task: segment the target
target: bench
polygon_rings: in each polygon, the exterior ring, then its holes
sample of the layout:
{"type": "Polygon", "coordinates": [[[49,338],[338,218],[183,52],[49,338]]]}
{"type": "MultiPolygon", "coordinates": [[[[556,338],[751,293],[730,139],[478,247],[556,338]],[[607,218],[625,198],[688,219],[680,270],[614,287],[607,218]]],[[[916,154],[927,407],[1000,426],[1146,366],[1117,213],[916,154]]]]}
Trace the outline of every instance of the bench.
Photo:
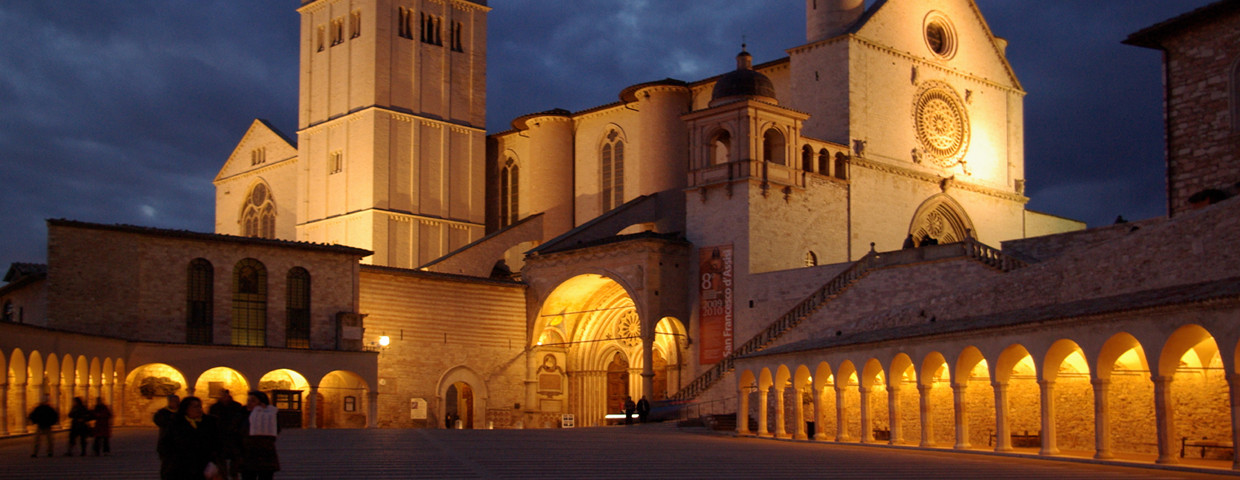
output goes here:
{"type": "MultiPolygon", "coordinates": [[[[1012,448],[1041,448],[1041,439],[1040,432],[1038,433],[1030,434],[1027,430],[1022,434],[1010,434],[1012,448]]],[[[994,445],[995,438],[995,434],[991,432],[989,445],[994,445]]]]}
{"type": "Polygon", "coordinates": [[[1182,437],[1180,457],[1184,459],[1187,448],[1199,448],[1200,458],[1205,459],[1206,449],[1214,449],[1234,452],[1234,447],[1232,442],[1216,441],[1209,440],[1204,437],[1199,441],[1189,441],[1187,437],[1182,437]]]}
{"type": "Polygon", "coordinates": [[[875,428],[873,431],[873,437],[875,441],[891,441],[891,433],[889,429],[885,429],[875,428]]]}

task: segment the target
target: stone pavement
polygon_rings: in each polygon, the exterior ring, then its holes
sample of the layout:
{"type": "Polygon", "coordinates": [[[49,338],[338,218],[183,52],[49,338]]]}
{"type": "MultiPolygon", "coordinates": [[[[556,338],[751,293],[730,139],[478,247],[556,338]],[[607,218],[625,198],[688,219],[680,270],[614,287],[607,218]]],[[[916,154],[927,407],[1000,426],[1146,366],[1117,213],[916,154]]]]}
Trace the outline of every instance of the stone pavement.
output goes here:
{"type": "MultiPolygon", "coordinates": [[[[284,469],[276,478],[343,478],[354,479],[453,478],[514,479],[588,479],[707,478],[714,479],[913,478],[1098,480],[1102,479],[1211,478],[1201,474],[955,453],[764,440],[708,434],[702,429],[677,429],[669,425],[647,425],[631,427],[587,428],[571,430],[506,430],[484,431],[409,430],[294,430],[283,433],[278,444],[284,469]]],[[[111,457],[78,457],[30,458],[30,437],[0,440],[0,479],[157,479],[157,458],[153,451],[156,432],[150,429],[118,429],[111,457]]],[[[62,456],[67,438],[64,433],[57,434],[57,453],[62,456]]]]}

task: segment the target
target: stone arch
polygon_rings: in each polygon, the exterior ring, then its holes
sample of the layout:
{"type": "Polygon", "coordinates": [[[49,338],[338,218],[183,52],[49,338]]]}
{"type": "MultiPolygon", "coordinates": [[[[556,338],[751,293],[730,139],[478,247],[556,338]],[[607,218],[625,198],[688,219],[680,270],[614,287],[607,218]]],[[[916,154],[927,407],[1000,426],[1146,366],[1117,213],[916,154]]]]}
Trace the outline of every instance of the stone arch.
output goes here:
{"type": "Polygon", "coordinates": [[[61,385],[63,374],[59,355],[52,353],[47,356],[45,369],[46,373],[44,382],[46,387],[44,391],[49,397],[50,404],[62,412],[67,411],[60,408],[60,403],[62,400],[61,385]]]}
{"type": "Polygon", "coordinates": [[[26,403],[27,365],[26,355],[21,348],[14,348],[10,353],[6,378],[8,389],[8,424],[6,429],[8,433],[18,434],[26,433],[25,420],[27,407],[26,403]]]}
{"type": "MultiPolygon", "coordinates": [[[[1188,324],[1177,329],[1166,340],[1160,352],[1155,382],[1155,398],[1157,406],[1159,393],[1158,386],[1163,383],[1162,391],[1164,410],[1158,413],[1166,417],[1159,422],[1171,433],[1170,440],[1186,438],[1193,440],[1214,441],[1232,441],[1230,392],[1220,351],[1214,336],[1205,328],[1196,324],[1188,324]]],[[[1160,461],[1164,460],[1171,452],[1161,451],[1160,461]]]]}
{"type": "Polygon", "coordinates": [[[75,374],[74,391],[72,396],[79,396],[85,398],[89,397],[90,375],[90,364],[88,359],[83,355],[79,355],[75,363],[75,374]]]}
{"type": "Polygon", "coordinates": [[[96,403],[100,397],[106,405],[114,405],[113,395],[116,382],[115,369],[112,357],[105,357],[102,364],[100,375],[100,386],[98,392],[97,398],[92,398],[90,402],[96,403]]]}
{"type": "Polygon", "coordinates": [[[775,428],[775,435],[779,438],[787,438],[793,430],[789,428],[793,415],[789,414],[794,410],[790,406],[793,400],[791,395],[792,379],[792,373],[787,365],[780,364],[775,373],[774,388],[770,391],[771,419],[775,428]]]}
{"type": "Polygon", "coordinates": [[[1096,447],[1094,394],[1091,382],[1091,370],[1084,351],[1075,341],[1068,339],[1059,339],[1053,343],[1046,353],[1039,372],[1042,378],[1053,391],[1054,430],[1055,434],[1054,443],[1057,447],[1069,451],[1087,451],[1096,447]]]}
{"type": "Polygon", "coordinates": [[[778,124],[772,124],[764,127],[762,137],[762,161],[782,165],[787,165],[787,138],[778,124]]]}
{"type": "Polygon", "coordinates": [[[900,352],[893,357],[888,368],[888,394],[894,397],[890,406],[895,408],[895,415],[891,416],[891,432],[890,443],[895,444],[905,443],[906,439],[919,439],[921,434],[917,371],[910,356],[906,353],[900,352]]]}
{"type": "Polygon", "coordinates": [[[858,389],[860,381],[857,369],[850,360],[844,360],[837,369],[836,376],[837,409],[839,413],[838,428],[840,433],[837,437],[837,441],[847,441],[862,438],[860,411],[860,393],[858,389]]]}
{"type": "Polygon", "coordinates": [[[718,126],[711,134],[708,138],[709,145],[707,166],[714,165],[722,165],[733,161],[732,134],[726,127],[718,126]]]}
{"type": "Polygon", "coordinates": [[[837,438],[838,432],[836,421],[836,395],[834,389],[834,377],[830,364],[822,360],[817,366],[813,376],[813,384],[814,398],[816,403],[815,410],[815,429],[814,438],[818,440],[825,440],[837,438]]]}
{"type": "Polygon", "coordinates": [[[27,364],[27,379],[24,394],[27,400],[27,410],[41,402],[44,391],[45,370],[41,353],[37,350],[32,350],[28,357],[27,364]]]}
{"type": "Polygon", "coordinates": [[[219,398],[226,389],[234,401],[245,404],[247,395],[251,388],[252,383],[241,373],[231,368],[219,366],[207,370],[201,373],[195,381],[193,390],[196,396],[201,398],[205,407],[209,409],[213,402],[219,398]]]}
{"type": "Polygon", "coordinates": [[[652,381],[654,389],[652,401],[664,400],[676,392],[671,389],[682,384],[682,369],[685,362],[685,354],[688,350],[688,333],[683,323],[675,317],[665,316],[655,325],[652,357],[654,361],[653,369],[655,376],[652,381]],[[657,357],[662,352],[662,363],[657,357]]]}
{"type": "Polygon", "coordinates": [[[890,420],[887,405],[886,387],[888,384],[887,375],[880,361],[876,358],[870,358],[864,365],[859,381],[861,390],[859,394],[862,409],[861,430],[861,438],[863,442],[869,442],[875,440],[874,431],[885,431],[890,433],[890,420]]]}
{"type": "Polygon", "coordinates": [[[1101,347],[1097,356],[1096,376],[1105,389],[1101,424],[1102,432],[1102,446],[1097,453],[1098,457],[1109,458],[1115,453],[1136,453],[1143,454],[1156,453],[1156,428],[1154,404],[1154,386],[1151,380],[1151,372],[1143,346],[1136,337],[1126,332],[1118,332],[1110,337],[1101,347]]]}
{"type": "Polygon", "coordinates": [[[922,433],[920,446],[949,445],[954,441],[955,410],[953,404],[953,393],[951,388],[952,370],[943,354],[936,351],[927,354],[922,361],[918,378],[919,393],[924,399],[924,415],[921,422],[922,433]]]}
{"type": "Polygon", "coordinates": [[[955,199],[945,193],[940,193],[929,198],[920,205],[915,212],[910,223],[908,234],[912,235],[917,246],[921,246],[926,239],[933,238],[939,243],[950,243],[962,241],[967,237],[978,238],[974,225],[966,211],[955,199]]]}
{"type": "MultiPolygon", "coordinates": [[[[996,434],[995,449],[1000,452],[1013,449],[1012,435],[1025,435],[1045,433],[1042,423],[1042,395],[1038,381],[1038,369],[1033,357],[1024,345],[1017,343],[1009,346],[1001,352],[995,362],[993,388],[998,389],[994,399],[996,411],[996,434]]],[[[1016,444],[1015,447],[1030,447],[1025,444],[1016,444]]]]}
{"type": "Polygon", "coordinates": [[[439,409],[437,413],[441,419],[450,411],[455,411],[462,421],[463,429],[478,429],[483,428],[486,417],[486,405],[488,397],[488,392],[486,383],[477,373],[467,366],[459,365],[446,371],[440,378],[437,384],[437,401],[439,409]],[[451,398],[450,392],[455,388],[456,398],[451,398]],[[468,393],[461,386],[468,385],[468,393]],[[456,405],[449,405],[449,401],[456,401],[456,405]]]}
{"type": "Polygon", "coordinates": [[[321,424],[316,419],[316,424],[322,428],[364,428],[371,424],[368,420],[371,409],[369,392],[373,391],[363,377],[354,372],[346,370],[335,370],[324,375],[318,382],[318,398],[316,398],[317,409],[322,420],[321,424]],[[348,397],[352,397],[353,411],[346,410],[351,401],[348,397]]]}
{"type": "MultiPolygon", "coordinates": [[[[662,324],[674,335],[658,335],[659,327],[643,310],[626,279],[622,275],[603,269],[589,269],[566,277],[557,283],[544,298],[530,324],[532,344],[528,361],[538,365],[547,354],[563,359],[563,374],[571,375],[577,372],[593,372],[580,382],[568,382],[566,392],[547,398],[566,406],[567,412],[576,414],[580,425],[602,424],[608,412],[608,378],[606,372],[616,352],[622,352],[631,370],[644,367],[643,349],[662,343],[668,353],[675,350],[678,365],[684,349],[675,346],[685,333],[678,320],[662,324]]],[[[631,392],[643,391],[643,378],[635,373],[627,378],[626,389],[631,392]]]]}
{"type": "Polygon", "coordinates": [[[801,150],[801,160],[800,169],[807,172],[814,172],[814,150],[809,144],[804,144],[801,150]]]}
{"type": "Polygon", "coordinates": [[[183,398],[189,395],[188,384],[181,371],[169,365],[160,363],[151,363],[138,366],[130,370],[126,378],[123,404],[113,407],[114,412],[123,409],[123,416],[127,424],[153,426],[153,414],[166,406],[165,395],[177,395],[183,398]]]}
{"type": "Polygon", "coordinates": [[[959,353],[953,377],[953,389],[959,391],[954,396],[958,398],[956,426],[957,431],[955,448],[960,449],[969,448],[973,445],[987,445],[990,440],[990,434],[996,430],[994,397],[987,360],[976,346],[967,346],[959,353]]]}
{"type": "Polygon", "coordinates": [[[823,148],[818,151],[817,164],[817,173],[824,176],[828,176],[832,173],[830,171],[831,165],[831,157],[830,152],[825,148],[823,148]]]}

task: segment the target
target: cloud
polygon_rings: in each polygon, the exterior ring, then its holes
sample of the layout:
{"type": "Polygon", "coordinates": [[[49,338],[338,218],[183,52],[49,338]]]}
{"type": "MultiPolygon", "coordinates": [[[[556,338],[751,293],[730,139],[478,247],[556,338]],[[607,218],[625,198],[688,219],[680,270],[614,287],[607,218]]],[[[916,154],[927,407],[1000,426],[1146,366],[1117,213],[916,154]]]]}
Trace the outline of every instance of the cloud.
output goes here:
{"type": "MultiPolygon", "coordinates": [[[[62,217],[102,223],[129,223],[207,231],[213,230],[213,188],[210,181],[254,118],[266,118],[284,132],[296,132],[300,26],[295,1],[242,2],[173,0],[127,0],[123,2],[37,1],[0,2],[0,101],[6,117],[0,132],[0,199],[7,208],[0,212],[0,268],[12,261],[44,261],[46,217],[62,217]]],[[[1132,220],[1163,213],[1161,94],[1158,52],[1118,44],[1127,34],[1210,1],[1112,0],[1088,2],[1048,2],[1029,0],[982,0],[980,7],[996,34],[1010,39],[1009,56],[1026,89],[1026,159],[1031,207],[1104,225],[1120,210],[1132,220]]],[[[488,35],[488,130],[503,131],[516,116],[557,107],[578,110],[613,102],[625,86],[670,77],[695,80],[730,71],[743,37],[758,63],[784,57],[786,49],[804,43],[803,2],[672,1],[581,0],[577,1],[507,0],[492,2],[488,35]]]]}

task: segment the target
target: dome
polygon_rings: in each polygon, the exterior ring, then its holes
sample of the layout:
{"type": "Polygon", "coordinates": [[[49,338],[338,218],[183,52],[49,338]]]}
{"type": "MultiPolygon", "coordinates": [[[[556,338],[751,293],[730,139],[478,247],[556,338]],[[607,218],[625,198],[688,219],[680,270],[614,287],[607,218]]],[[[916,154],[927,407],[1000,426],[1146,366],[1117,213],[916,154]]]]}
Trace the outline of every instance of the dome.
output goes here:
{"type": "Polygon", "coordinates": [[[737,57],[737,69],[719,77],[715,84],[712,95],[711,106],[717,105],[720,100],[736,97],[764,97],[775,104],[775,90],[772,82],[767,76],[752,69],[752,57],[747,51],[743,50],[737,57]]]}

